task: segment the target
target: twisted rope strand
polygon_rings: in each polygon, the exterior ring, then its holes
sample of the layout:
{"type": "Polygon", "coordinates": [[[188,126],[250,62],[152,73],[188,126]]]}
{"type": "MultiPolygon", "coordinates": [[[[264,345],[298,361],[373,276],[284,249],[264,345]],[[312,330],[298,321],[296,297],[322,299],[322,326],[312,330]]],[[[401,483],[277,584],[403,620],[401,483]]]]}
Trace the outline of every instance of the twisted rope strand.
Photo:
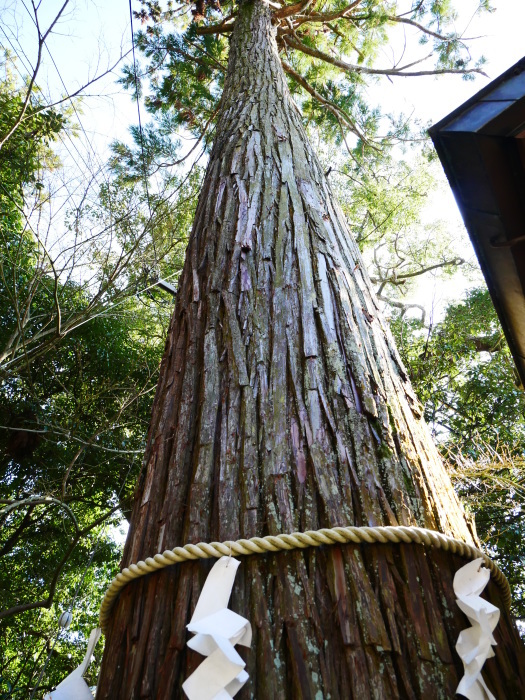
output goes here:
{"type": "Polygon", "coordinates": [[[351,543],[413,543],[444,550],[471,559],[482,558],[495,581],[501,588],[505,607],[510,608],[511,596],[509,584],[503,573],[489,557],[474,546],[436,531],[418,527],[394,526],[360,527],[349,526],[345,527],[324,528],[316,531],[297,532],[275,536],[256,537],[234,541],[189,544],[159,553],[124,569],[114,577],[103,598],[99,616],[99,626],[106,631],[112,607],[122,588],[133,580],[176,563],[191,560],[213,558],[219,558],[226,555],[241,556],[327,545],[351,543]]]}

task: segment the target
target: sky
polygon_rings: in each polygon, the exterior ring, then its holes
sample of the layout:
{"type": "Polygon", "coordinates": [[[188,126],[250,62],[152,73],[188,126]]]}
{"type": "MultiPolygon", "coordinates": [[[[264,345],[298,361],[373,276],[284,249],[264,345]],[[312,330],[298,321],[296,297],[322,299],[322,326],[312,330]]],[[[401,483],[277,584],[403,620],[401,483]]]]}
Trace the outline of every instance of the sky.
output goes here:
{"type": "MultiPolygon", "coordinates": [[[[369,98],[388,112],[404,113],[426,125],[437,122],[509,67],[524,55],[525,0],[493,0],[495,13],[476,15],[478,3],[474,0],[456,0],[455,5],[460,10],[456,24],[459,32],[469,37],[480,37],[470,43],[470,50],[475,59],[482,55],[488,60],[485,69],[489,77],[477,76],[474,81],[465,81],[459,76],[378,79],[370,85],[369,98]]],[[[50,101],[67,92],[72,93],[98,74],[115,64],[121,55],[127,53],[126,62],[130,62],[131,32],[128,0],[72,0],[44,51],[39,83],[50,101]]],[[[80,159],[96,174],[107,157],[109,146],[114,139],[127,140],[129,125],[137,123],[137,107],[127,92],[117,83],[122,63],[108,75],[88,88],[77,111],[79,139],[63,140],[61,157],[73,174],[80,159]]],[[[27,0],[0,0],[0,45],[16,52],[20,57],[18,64],[22,73],[37,60],[34,26],[27,11],[27,0]]],[[[462,230],[461,218],[445,179],[441,175],[439,188],[433,193],[423,214],[423,221],[444,218],[451,230],[462,230]]],[[[459,278],[445,287],[427,280],[417,293],[424,295],[427,302],[442,310],[449,299],[461,295],[461,287],[466,282],[459,278]]],[[[378,59],[378,64],[388,67],[400,57],[416,30],[400,24],[390,44],[378,59]]],[[[46,26],[61,4],[58,0],[45,0],[41,5],[41,25],[46,26]]],[[[468,258],[473,255],[465,235],[458,234],[458,254],[468,258]]],[[[416,45],[416,51],[403,55],[403,62],[408,62],[430,49],[416,45]]],[[[399,0],[398,7],[402,11],[410,4],[409,0],[399,0]]],[[[139,7],[138,1],[132,0],[135,10],[139,7]]],[[[148,117],[142,109],[143,121],[148,117]]]]}
{"type": "MultiPolygon", "coordinates": [[[[497,10],[493,13],[474,14],[479,3],[474,0],[460,0],[454,3],[459,13],[456,23],[457,31],[467,37],[480,37],[469,43],[472,56],[476,59],[483,55],[487,60],[484,70],[488,75],[488,79],[478,74],[474,81],[465,81],[459,76],[449,76],[410,78],[399,78],[392,82],[385,79],[381,80],[382,101],[396,106],[406,113],[414,112],[421,120],[435,123],[461,104],[525,55],[525,43],[523,39],[525,23],[525,0],[494,0],[493,5],[497,10]]],[[[393,46],[398,57],[403,44],[401,37],[405,28],[407,35],[418,30],[400,26],[397,35],[397,45],[393,46]]],[[[391,53],[385,50],[385,62],[391,57],[391,53]]]]}

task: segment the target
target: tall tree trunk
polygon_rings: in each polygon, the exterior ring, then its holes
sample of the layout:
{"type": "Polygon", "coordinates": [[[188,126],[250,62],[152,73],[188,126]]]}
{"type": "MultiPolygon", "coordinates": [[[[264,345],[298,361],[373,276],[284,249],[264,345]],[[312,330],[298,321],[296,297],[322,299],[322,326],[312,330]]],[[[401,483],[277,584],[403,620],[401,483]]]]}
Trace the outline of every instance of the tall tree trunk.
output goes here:
{"type": "MultiPolygon", "coordinates": [[[[281,70],[268,7],[260,0],[245,0],[240,6],[233,37],[218,126],[182,274],[153,411],[143,472],[136,499],[124,556],[125,565],[182,543],[231,539],[341,525],[416,524],[471,541],[472,534],[428,432],[389,331],[382,318],[356,246],[307,139],[281,70]]],[[[252,621],[255,640],[246,655],[250,680],[239,698],[424,699],[453,697],[462,669],[454,648],[459,631],[469,625],[455,605],[451,579],[464,560],[415,545],[348,545],[243,558],[230,607],[252,621]]],[[[128,585],[114,606],[97,698],[183,698],[181,684],[203,659],[186,648],[186,627],[211,564],[202,561],[174,566],[128,585]]],[[[496,660],[487,663],[486,677],[498,698],[525,697],[521,644],[505,614],[498,628],[496,660]]],[[[488,587],[491,599],[502,607],[495,585],[488,587]]]]}

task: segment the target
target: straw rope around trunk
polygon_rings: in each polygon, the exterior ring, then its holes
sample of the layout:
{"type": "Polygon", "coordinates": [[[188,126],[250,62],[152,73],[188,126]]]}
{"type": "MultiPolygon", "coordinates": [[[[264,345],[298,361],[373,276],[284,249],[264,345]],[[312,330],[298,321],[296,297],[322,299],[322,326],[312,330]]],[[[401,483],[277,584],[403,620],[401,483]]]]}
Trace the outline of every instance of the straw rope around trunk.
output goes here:
{"type": "Polygon", "coordinates": [[[484,553],[474,546],[435,531],[423,528],[407,526],[396,526],[358,527],[357,526],[325,528],[319,530],[244,539],[233,541],[189,544],[159,553],[124,569],[114,577],[103,598],[99,616],[99,625],[105,633],[113,605],[120,592],[129,582],[148,574],[180,562],[199,559],[218,558],[226,555],[243,556],[326,545],[353,543],[413,543],[444,550],[471,559],[481,558],[502,590],[504,603],[508,610],[511,600],[510,586],[504,575],[494,562],[484,553]]]}

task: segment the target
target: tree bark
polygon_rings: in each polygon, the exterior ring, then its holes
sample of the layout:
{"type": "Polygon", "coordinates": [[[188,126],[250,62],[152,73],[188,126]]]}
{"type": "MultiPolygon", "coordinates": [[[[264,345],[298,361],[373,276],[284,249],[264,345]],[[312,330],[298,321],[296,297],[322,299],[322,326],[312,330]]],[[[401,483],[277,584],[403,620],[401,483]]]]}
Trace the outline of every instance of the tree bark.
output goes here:
{"type": "MultiPolygon", "coordinates": [[[[239,5],[216,136],[196,214],[163,361],[144,461],[123,560],[124,566],[185,542],[222,540],[342,525],[420,525],[470,541],[474,537],[423,421],[421,409],[375,299],[360,256],[306,136],[282,72],[268,8],[261,0],[246,0],[239,5]]],[[[254,629],[253,647],[245,653],[250,679],[238,698],[398,699],[453,697],[463,668],[454,648],[460,630],[469,625],[453,600],[452,577],[465,560],[415,545],[346,545],[246,557],[238,572],[231,608],[250,620],[254,629]]],[[[174,566],[127,585],[115,606],[108,633],[97,699],[182,698],[182,682],[203,659],[186,648],[188,622],[211,564],[201,561],[174,566]]],[[[523,650],[510,619],[504,613],[497,632],[496,659],[487,662],[485,676],[497,698],[525,698],[523,650]]],[[[494,583],[487,588],[492,602],[503,607],[494,583]]]]}

